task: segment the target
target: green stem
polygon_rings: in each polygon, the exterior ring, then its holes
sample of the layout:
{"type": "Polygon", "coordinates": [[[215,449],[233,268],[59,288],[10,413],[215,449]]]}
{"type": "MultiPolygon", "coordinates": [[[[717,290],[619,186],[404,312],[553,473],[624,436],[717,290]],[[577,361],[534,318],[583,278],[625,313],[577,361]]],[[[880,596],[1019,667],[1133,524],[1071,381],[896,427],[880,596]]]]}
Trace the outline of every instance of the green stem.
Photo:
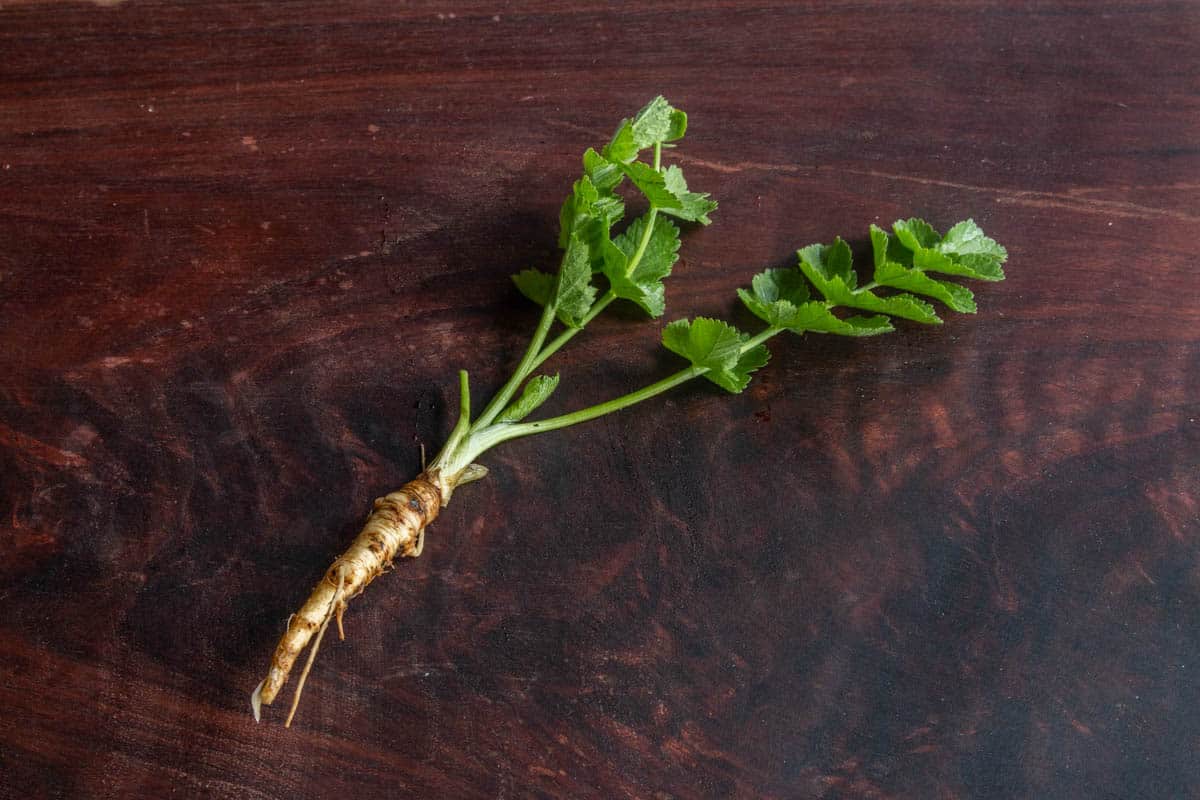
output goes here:
{"type": "MultiPolygon", "coordinates": [[[[500,436],[495,443],[522,436],[549,431],[581,423],[625,408],[662,393],[688,380],[708,372],[708,368],[692,366],[646,387],[606,402],[552,418],[509,426],[500,436]]],[[[742,344],[740,352],[744,353],[782,332],[782,328],[768,327],[742,344]]]]}
{"type": "Polygon", "coordinates": [[[751,349],[775,336],[785,330],[777,327],[769,327],[749,339],[741,345],[740,354],[744,354],[751,349]]]}
{"type": "Polygon", "coordinates": [[[525,379],[540,362],[539,353],[553,323],[555,316],[555,310],[552,303],[547,303],[525,354],[510,378],[484,409],[474,426],[475,431],[489,425],[506,406],[525,379]]]}
{"type": "Polygon", "coordinates": [[[468,374],[465,370],[459,370],[460,388],[460,406],[458,419],[443,449],[442,453],[452,453],[470,430],[470,398],[468,374]]]}
{"type": "Polygon", "coordinates": [[[478,444],[483,446],[480,452],[512,439],[559,429],[582,423],[628,407],[661,394],[708,371],[702,367],[692,366],[638,390],[602,403],[573,412],[542,420],[495,427],[484,435],[478,444]]]}
{"type": "Polygon", "coordinates": [[[541,351],[531,365],[530,371],[535,370],[570,340],[617,298],[610,289],[600,298],[583,318],[578,328],[566,328],[541,351]]]}
{"type": "MultiPolygon", "coordinates": [[[[505,441],[530,435],[556,430],[585,422],[623,409],[663,393],[685,382],[708,372],[708,368],[693,366],[682,370],[646,387],[608,401],[569,413],[547,419],[523,423],[500,423],[485,427],[476,425],[461,447],[462,452],[455,457],[465,463],[471,462],[484,452],[505,441]]],[[[742,344],[740,352],[744,353],[780,333],[784,330],[776,327],[768,327],[742,344]]]]}

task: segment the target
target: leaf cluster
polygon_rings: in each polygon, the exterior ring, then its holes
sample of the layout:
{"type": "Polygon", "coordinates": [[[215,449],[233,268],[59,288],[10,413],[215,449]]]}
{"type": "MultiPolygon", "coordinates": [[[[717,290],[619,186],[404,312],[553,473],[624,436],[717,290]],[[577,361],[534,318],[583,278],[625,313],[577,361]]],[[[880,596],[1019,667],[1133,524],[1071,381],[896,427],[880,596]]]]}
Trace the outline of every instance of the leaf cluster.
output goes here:
{"type": "MultiPolygon", "coordinates": [[[[893,223],[891,234],[872,224],[870,231],[874,266],[872,281],[860,286],[848,244],[839,238],[829,245],[815,244],[799,249],[797,269],[769,269],[753,277],[750,290],[738,289],[738,295],[747,308],[770,326],[769,331],[813,332],[853,336],[869,336],[893,331],[892,317],[934,325],[942,322],[929,298],[956,312],[975,313],[974,294],[966,287],[934,276],[929,273],[993,281],[1002,280],[1006,251],[969,219],[954,226],[943,236],[922,220],[914,218],[893,223]]],[[[703,318],[673,322],[663,333],[664,346],[692,361],[693,366],[707,369],[705,377],[732,392],[740,392],[749,381],[749,373],[768,360],[764,346],[750,342],[750,337],[725,323],[703,318]]]]}
{"type": "Polygon", "coordinates": [[[534,302],[551,308],[560,322],[571,328],[581,328],[598,306],[596,275],[605,277],[611,298],[632,301],[654,318],[665,312],[664,282],[678,258],[679,230],[667,217],[708,225],[716,204],[705,194],[690,191],[678,165],[660,166],[662,149],[684,137],[688,117],[660,96],[651,101],[634,118],[623,120],[610,141],[598,152],[590,147],[583,156],[583,174],[562,206],[558,244],[564,253],[557,276],[529,268],[512,277],[518,289],[534,302]],[[649,209],[614,236],[614,227],[625,217],[625,199],[618,191],[626,180],[647,199],[649,209]],[[649,161],[643,160],[648,151],[652,154],[649,161]]]}

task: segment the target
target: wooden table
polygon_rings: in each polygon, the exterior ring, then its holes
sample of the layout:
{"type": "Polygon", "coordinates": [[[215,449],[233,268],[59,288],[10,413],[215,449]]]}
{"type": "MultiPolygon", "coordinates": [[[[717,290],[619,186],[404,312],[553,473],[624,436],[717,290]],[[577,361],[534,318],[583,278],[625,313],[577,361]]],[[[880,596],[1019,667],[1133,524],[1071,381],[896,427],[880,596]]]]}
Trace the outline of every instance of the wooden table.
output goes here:
{"type": "MultiPolygon", "coordinates": [[[[1200,781],[1200,523],[1200,152],[1200,6],[1190,2],[554,4],[130,3],[4,3],[0,17],[0,796],[27,798],[532,798],[1160,798],[1194,796],[1200,781]],[[405,560],[349,608],[346,643],[326,640],[292,730],[277,706],[256,726],[246,704],[286,619],[359,526],[372,498],[411,478],[454,421],[457,368],[470,370],[478,403],[504,381],[538,314],[509,284],[510,272],[556,263],[557,208],[579,171],[579,156],[657,92],[691,113],[689,137],[671,157],[722,203],[711,228],[690,230],[668,291],[669,315],[720,314],[752,328],[732,292],[759,268],[792,264],[795,247],[844,235],[860,250],[869,224],[918,214],[943,227],[970,215],[1010,250],[1007,283],[978,286],[979,313],[864,341],[812,336],[773,344],[773,362],[737,397],[700,382],[621,415],[494,450],[488,480],[459,490],[417,560],[405,560]]],[[[563,382],[546,411],[561,412],[641,385],[679,367],[657,344],[661,325],[628,308],[602,317],[553,362],[563,382]]]]}

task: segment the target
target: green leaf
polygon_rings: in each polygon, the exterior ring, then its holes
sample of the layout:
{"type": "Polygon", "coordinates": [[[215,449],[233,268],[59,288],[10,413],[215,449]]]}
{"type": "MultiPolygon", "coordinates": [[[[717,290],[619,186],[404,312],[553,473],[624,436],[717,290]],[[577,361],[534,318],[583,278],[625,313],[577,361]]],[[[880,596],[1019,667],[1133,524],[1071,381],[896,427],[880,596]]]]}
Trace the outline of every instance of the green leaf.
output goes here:
{"type": "Polygon", "coordinates": [[[573,234],[568,241],[568,246],[557,278],[536,269],[526,269],[511,278],[521,293],[543,307],[549,302],[554,302],[556,316],[565,324],[571,327],[578,327],[580,322],[590,309],[594,300],[596,289],[591,283],[592,273],[588,247],[578,235],[573,234]]]}
{"type": "Polygon", "coordinates": [[[563,323],[570,327],[580,327],[583,318],[591,308],[595,298],[596,288],[591,284],[592,270],[588,245],[576,234],[572,234],[565,253],[555,289],[554,301],[556,314],[563,323]]]}
{"type": "Polygon", "coordinates": [[[673,110],[664,97],[660,95],[648,103],[635,117],[632,124],[632,130],[634,142],[639,149],[644,149],[664,141],[671,133],[673,110]]]}
{"type": "Polygon", "coordinates": [[[744,335],[723,321],[702,317],[698,317],[691,321],[685,319],[677,320],[667,325],[663,332],[663,342],[665,347],[689,360],[696,366],[708,369],[725,370],[736,365],[744,335]]]}
{"type": "Polygon", "coordinates": [[[595,272],[601,269],[607,253],[612,249],[611,230],[613,226],[624,215],[624,202],[618,197],[603,194],[592,208],[591,213],[576,226],[576,233],[589,247],[591,269],[595,272]]]}
{"type": "Polygon", "coordinates": [[[894,251],[888,234],[877,226],[871,224],[870,233],[874,250],[875,269],[873,279],[877,284],[921,294],[940,300],[953,310],[965,313],[975,313],[976,307],[973,294],[968,288],[952,283],[934,279],[917,269],[911,269],[887,257],[890,249],[894,251]]]}
{"type": "Polygon", "coordinates": [[[959,270],[956,274],[993,281],[1003,280],[1004,274],[1001,266],[1007,259],[1007,252],[1005,248],[987,236],[972,219],[968,219],[957,224],[950,229],[939,246],[940,251],[954,261],[959,270]]]}
{"type": "Polygon", "coordinates": [[[589,177],[585,175],[574,183],[572,193],[565,201],[560,212],[560,224],[559,247],[565,249],[571,235],[581,223],[590,218],[592,209],[599,198],[599,193],[589,177]]]}
{"type": "Polygon", "coordinates": [[[789,321],[796,312],[796,305],[807,300],[809,295],[808,288],[801,274],[797,270],[781,269],[771,269],[755,275],[752,281],[752,293],[740,288],[737,293],[745,306],[758,317],[774,327],[790,327],[789,321]]]}
{"type": "Polygon", "coordinates": [[[848,336],[870,336],[893,331],[894,329],[888,317],[883,315],[866,316],[851,316],[843,319],[836,317],[825,303],[818,301],[809,301],[794,307],[791,315],[782,315],[774,325],[798,333],[808,332],[821,333],[829,333],[848,336]]]}
{"type": "Polygon", "coordinates": [[[705,373],[705,377],[728,391],[732,393],[739,393],[744,390],[750,381],[751,374],[769,362],[770,354],[765,344],[758,344],[745,352],[739,358],[733,370],[727,373],[705,373]]]}
{"type": "Polygon", "coordinates": [[[807,301],[808,291],[799,271],[776,269],[757,274],[753,280],[753,293],[739,288],[738,295],[749,310],[770,325],[800,334],[806,332],[829,333],[851,336],[865,336],[888,332],[894,330],[887,316],[880,315],[869,317],[855,316],[844,319],[837,318],[824,301],[807,301]]]}
{"type": "Polygon", "coordinates": [[[931,278],[920,270],[909,270],[892,261],[889,261],[875,271],[874,279],[880,285],[928,296],[941,301],[952,310],[963,313],[976,313],[976,306],[973,294],[970,289],[959,285],[931,278]]]}
{"type": "MultiPolygon", "coordinates": [[[[1007,258],[1006,250],[989,237],[970,219],[957,223],[943,238],[930,226],[919,218],[895,221],[893,229],[899,242],[911,252],[911,264],[918,269],[990,281],[1004,280],[1002,265],[1007,258]]],[[[898,262],[903,264],[907,259],[897,258],[898,262]]]]}
{"type": "Polygon", "coordinates": [[[677,207],[662,206],[664,212],[686,221],[694,221],[706,225],[712,223],[708,215],[717,208],[717,203],[709,199],[708,193],[697,193],[689,191],[681,169],[676,165],[669,165],[664,172],[664,186],[678,201],[677,207]]]}
{"type": "Polygon", "coordinates": [[[742,347],[750,336],[722,321],[709,318],[698,317],[693,320],[678,320],[666,326],[663,332],[663,342],[665,347],[689,360],[693,365],[708,370],[704,374],[706,378],[733,393],[740,393],[750,381],[750,373],[767,363],[769,354],[765,346],[759,344],[742,354],[742,347]]]}
{"type": "Polygon", "coordinates": [[[574,186],[572,194],[564,204],[560,216],[560,247],[566,248],[572,235],[578,236],[587,246],[593,271],[599,271],[606,252],[611,245],[610,240],[611,227],[624,215],[624,200],[607,190],[600,190],[586,174],[574,186]]]}
{"type": "Polygon", "coordinates": [[[839,236],[832,245],[812,244],[798,251],[802,270],[823,294],[825,286],[836,286],[835,292],[843,288],[847,291],[853,291],[857,284],[857,277],[852,266],[852,255],[849,247],[839,236]]]}
{"type": "Polygon", "coordinates": [[[559,382],[559,374],[553,376],[539,375],[533,378],[526,384],[520,397],[509,405],[497,418],[497,422],[519,422],[543,404],[555,390],[559,382]]]}
{"type": "Polygon", "coordinates": [[[639,161],[621,165],[622,170],[645,196],[652,206],[665,210],[682,208],[681,201],[666,186],[664,174],[649,165],[639,161]]]}
{"type": "Polygon", "coordinates": [[[752,282],[755,298],[764,303],[771,303],[781,300],[796,304],[806,301],[809,297],[808,287],[800,273],[793,269],[769,269],[754,276],[752,282]]]}
{"type": "Polygon", "coordinates": [[[981,228],[970,218],[955,225],[947,232],[941,243],[942,252],[953,255],[981,255],[989,257],[1001,262],[1007,260],[1007,252],[1005,248],[984,234],[981,228]]]}
{"type": "MultiPolygon", "coordinates": [[[[687,126],[687,117],[685,113],[672,107],[662,96],[658,96],[639,111],[632,120],[623,120],[613,137],[597,156],[614,165],[627,165],[634,162],[641,151],[659,144],[678,140],[684,136],[687,126]]],[[[601,165],[592,158],[592,166],[588,166],[585,155],[585,165],[590,175],[594,166],[597,170],[601,165]]],[[[604,181],[611,180],[612,176],[605,172],[604,181]]],[[[606,185],[601,181],[597,181],[598,186],[606,185]]]]}
{"type": "Polygon", "coordinates": [[[673,108],[671,112],[667,135],[663,141],[670,142],[683,138],[687,129],[687,117],[686,113],[678,109],[673,108]]]}
{"type": "Polygon", "coordinates": [[[905,247],[914,252],[918,250],[936,247],[941,240],[941,236],[926,221],[916,218],[911,218],[907,220],[898,220],[893,225],[893,230],[905,247]]]}
{"type": "Polygon", "coordinates": [[[648,213],[632,222],[613,242],[621,256],[605,259],[604,271],[615,296],[633,301],[653,317],[661,316],[665,312],[664,278],[670,275],[673,266],[678,258],[677,254],[680,244],[678,227],[657,214],[647,236],[647,227],[650,214],[648,213]],[[639,257],[638,250],[645,237],[646,244],[639,257]]]}
{"type": "Polygon", "coordinates": [[[518,290],[525,296],[539,305],[544,306],[549,300],[554,290],[555,277],[535,269],[527,269],[511,277],[518,290]]]}
{"type": "Polygon", "coordinates": [[[600,192],[612,192],[624,179],[624,175],[619,166],[613,163],[590,147],[584,154],[583,161],[585,173],[600,192]]]}
{"type": "Polygon", "coordinates": [[[634,135],[633,124],[630,120],[623,120],[620,126],[609,143],[602,150],[603,157],[613,163],[618,164],[628,163],[636,159],[639,151],[634,135]]]}
{"type": "Polygon", "coordinates": [[[801,269],[830,305],[856,308],[899,317],[927,324],[937,324],[941,321],[930,304],[910,294],[881,297],[865,289],[856,289],[857,279],[852,266],[850,247],[839,237],[832,246],[811,245],[798,251],[801,269]]]}

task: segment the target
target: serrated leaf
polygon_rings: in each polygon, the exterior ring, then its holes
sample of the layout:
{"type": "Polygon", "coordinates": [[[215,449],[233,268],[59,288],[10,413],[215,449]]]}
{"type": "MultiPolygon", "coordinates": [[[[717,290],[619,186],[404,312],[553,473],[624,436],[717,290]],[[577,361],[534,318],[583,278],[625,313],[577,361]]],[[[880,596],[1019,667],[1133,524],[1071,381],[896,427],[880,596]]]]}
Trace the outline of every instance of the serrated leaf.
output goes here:
{"type": "Polygon", "coordinates": [[[637,283],[622,276],[610,280],[610,286],[616,296],[634,302],[654,318],[660,317],[665,311],[665,288],[661,282],[653,283],[637,283]]]}
{"type": "Polygon", "coordinates": [[[965,255],[981,255],[990,257],[1001,262],[1007,259],[1007,250],[992,239],[986,236],[982,230],[971,218],[954,225],[944,236],[940,245],[940,249],[948,254],[965,255]]]}
{"type": "Polygon", "coordinates": [[[848,290],[854,290],[857,285],[857,277],[852,265],[852,256],[849,246],[839,237],[830,245],[813,244],[801,249],[798,253],[804,274],[823,292],[822,284],[837,282],[848,290]]]}
{"type": "Polygon", "coordinates": [[[634,301],[653,317],[661,316],[665,309],[664,278],[668,276],[678,257],[677,253],[680,244],[678,227],[660,216],[655,217],[644,248],[638,257],[638,250],[647,234],[649,213],[632,222],[613,242],[622,257],[606,258],[604,270],[615,296],[634,301]]]}
{"type": "Polygon", "coordinates": [[[649,165],[639,161],[621,165],[622,170],[645,196],[651,205],[664,210],[681,208],[681,201],[666,187],[664,174],[649,165]]]}
{"type": "Polygon", "coordinates": [[[839,237],[832,246],[812,245],[798,251],[801,269],[805,275],[831,305],[855,308],[899,317],[927,324],[937,324],[941,321],[930,304],[910,294],[881,297],[865,289],[856,289],[857,279],[852,267],[850,248],[839,237]]]}
{"type": "Polygon", "coordinates": [[[623,164],[628,163],[636,159],[639,150],[635,139],[632,120],[623,120],[610,142],[602,150],[603,157],[615,164],[623,164]]]}
{"type": "Polygon", "coordinates": [[[571,196],[564,203],[560,216],[560,228],[559,245],[565,249],[572,235],[578,236],[588,248],[593,271],[598,271],[609,243],[611,227],[624,215],[624,201],[610,191],[598,188],[588,174],[575,183],[571,196]]]}
{"type": "Polygon", "coordinates": [[[638,149],[645,149],[665,140],[671,131],[671,118],[673,109],[661,94],[648,103],[635,117],[632,124],[633,139],[638,149]]]}
{"type": "Polygon", "coordinates": [[[514,283],[522,294],[539,305],[544,306],[549,300],[554,290],[555,277],[535,269],[526,269],[517,274],[511,276],[514,283]]]}
{"type": "Polygon", "coordinates": [[[1004,276],[997,264],[989,259],[981,259],[976,263],[977,256],[953,257],[933,249],[920,249],[912,253],[912,262],[914,267],[922,270],[964,277],[988,280],[1000,280],[1004,276]]]}
{"type": "Polygon", "coordinates": [[[804,332],[827,333],[851,336],[867,336],[890,332],[894,329],[888,317],[883,315],[866,316],[853,316],[842,319],[835,316],[826,304],[816,301],[810,301],[795,307],[795,312],[790,319],[785,319],[780,326],[798,333],[804,332]]]}
{"type": "MultiPolygon", "coordinates": [[[[896,221],[892,226],[897,238],[911,253],[911,265],[918,269],[990,281],[1003,280],[1004,274],[1001,266],[1007,258],[1007,251],[993,240],[987,237],[972,220],[960,222],[943,238],[923,220],[913,219],[896,221]]],[[[897,258],[898,262],[904,264],[904,260],[897,258]]]]}
{"type": "Polygon", "coordinates": [[[594,219],[598,220],[608,229],[623,217],[625,205],[623,199],[616,195],[606,192],[599,192],[597,199],[588,210],[588,215],[594,219]]]}
{"type": "Polygon", "coordinates": [[[952,310],[962,313],[976,313],[976,306],[973,294],[970,289],[956,284],[931,278],[921,270],[909,270],[889,260],[882,268],[876,270],[874,278],[878,284],[927,296],[939,300],[952,310]]]}
{"type": "Polygon", "coordinates": [[[755,295],[761,302],[768,303],[783,300],[796,304],[806,301],[809,297],[809,289],[802,276],[796,269],[769,269],[752,277],[752,285],[755,295]]]}
{"type": "Polygon", "coordinates": [[[906,247],[914,252],[919,249],[935,247],[941,240],[941,236],[926,221],[916,218],[911,218],[907,220],[898,220],[893,225],[893,229],[899,239],[906,247]]]}
{"type": "Polygon", "coordinates": [[[778,301],[764,303],[753,294],[739,287],[737,294],[747,309],[764,321],[773,326],[782,327],[777,320],[783,315],[788,313],[788,308],[778,301]]]}
{"type": "Polygon", "coordinates": [[[604,242],[599,262],[593,261],[593,271],[608,274],[624,273],[627,269],[628,259],[626,254],[609,238],[604,242]]]}
{"type": "Polygon", "coordinates": [[[559,382],[559,374],[553,376],[539,375],[533,378],[526,384],[520,397],[509,405],[497,418],[497,422],[519,422],[530,414],[543,404],[555,390],[559,382]]]}
{"type": "Polygon", "coordinates": [[[677,320],[667,325],[663,332],[663,344],[670,350],[686,358],[697,366],[709,369],[722,370],[731,368],[736,364],[744,336],[736,329],[722,321],[703,317],[698,317],[690,321],[685,319],[677,320]]]}
{"type": "Polygon", "coordinates": [[[831,246],[815,244],[803,248],[798,251],[800,269],[818,291],[829,301],[836,305],[845,305],[847,300],[853,299],[856,282],[856,276],[843,254],[850,252],[846,244],[839,239],[831,246]]]}
{"type": "Polygon", "coordinates": [[[570,327],[579,327],[583,318],[591,308],[597,291],[591,283],[592,274],[591,259],[588,246],[578,235],[574,234],[570,238],[555,288],[554,301],[556,314],[562,323],[570,327]]]}
{"type": "Polygon", "coordinates": [[[741,393],[751,380],[751,374],[768,363],[770,356],[768,348],[763,344],[758,344],[745,352],[739,358],[733,370],[726,372],[715,372],[705,373],[705,377],[728,391],[732,393],[741,393]]]}
{"type": "Polygon", "coordinates": [[[808,287],[798,270],[778,269],[771,269],[755,275],[752,281],[752,293],[740,288],[737,293],[745,306],[759,318],[776,327],[789,327],[789,322],[796,309],[796,305],[805,302],[809,297],[808,287]]]}
{"type": "Polygon", "coordinates": [[[583,156],[583,163],[585,171],[595,187],[601,192],[612,192],[624,179],[624,175],[619,166],[613,163],[590,147],[583,156]]]}
{"type": "Polygon", "coordinates": [[[717,208],[717,203],[709,199],[709,195],[705,193],[698,193],[689,191],[681,169],[676,165],[669,165],[664,172],[664,186],[678,200],[678,207],[669,208],[663,207],[664,212],[681,219],[698,222],[704,225],[710,224],[711,220],[707,215],[717,208]]]}
{"type": "Polygon", "coordinates": [[[931,304],[911,294],[905,293],[882,297],[867,291],[859,291],[854,294],[851,301],[837,304],[853,308],[885,314],[925,324],[941,324],[942,321],[931,304]]]}
{"type": "Polygon", "coordinates": [[[672,108],[667,134],[663,141],[670,142],[683,138],[687,129],[687,114],[681,110],[672,108]]]}
{"type": "Polygon", "coordinates": [[[952,283],[934,279],[917,269],[911,269],[888,258],[890,238],[886,232],[872,224],[870,231],[874,252],[875,267],[873,280],[880,285],[925,295],[940,300],[953,310],[965,313],[975,313],[976,307],[973,294],[968,288],[952,283]]]}
{"type": "Polygon", "coordinates": [[[754,313],[770,325],[799,334],[807,332],[830,333],[848,336],[870,336],[894,330],[888,317],[883,315],[870,316],[853,316],[842,319],[835,316],[825,302],[811,301],[794,304],[786,300],[777,300],[766,305],[742,288],[738,293],[744,304],[754,313]]]}
{"type": "Polygon", "coordinates": [[[957,224],[950,229],[937,248],[951,258],[960,270],[957,274],[993,281],[1002,280],[1004,275],[1001,265],[1007,260],[1007,250],[986,235],[973,220],[969,219],[957,224]]]}
{"type": "Polygon", "coordinates": [[[565,200],[560,213],[559,247],[565,249],[571,235],[579,225],[589,218],[592,208],[599,198],[599,192],[589,177],[585,175],[575,182],[570,196],[565,200]]]}
{"type": "Polygon", "coordinates": [[[869,233],[872,245],[874,268],[878,271],[882,265],[889,261],[889,249],[892,248],[892,237],[885,231],[874,224],[870,224],[869,233]]]}
{"type": "Polygon", "coordinates": [[[759,345],[742,354],[741,348],[750,337],[723,321],[701,317],[690,320],[678,320],[666,326],[663,332],[663,343],[666,348],[689,360],[693,365],[708,370],[703,374],[706,378],[733,393],[741,392],[750,381],[750,373],[768,362],[769,354],[764,345],[759,345]]]}
{"type": "Polygon", "coordinates": [[[588,246],[591,257],[591,266],[594,272],[602,268],[605,256],[612,246],[610,237],[612,227],[624,215],[624,202],[618,196],[601,194],[587,216],[577,224],[576,232],[588,246]]]}

